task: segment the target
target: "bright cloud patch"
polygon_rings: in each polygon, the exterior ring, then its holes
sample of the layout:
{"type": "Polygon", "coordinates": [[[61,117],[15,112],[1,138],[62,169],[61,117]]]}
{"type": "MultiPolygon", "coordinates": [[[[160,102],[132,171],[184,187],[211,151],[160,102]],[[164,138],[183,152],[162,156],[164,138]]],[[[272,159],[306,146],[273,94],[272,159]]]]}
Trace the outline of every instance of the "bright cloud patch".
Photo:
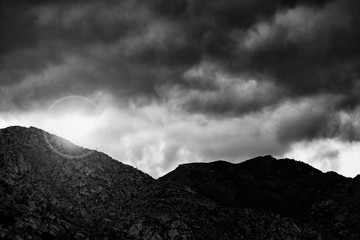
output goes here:
{"type": "Polygon", "coordinates": [[[323,171],[334,171],[339,173],[345,176],[351,177],[355,177],[359,173],[360,165],[360,143],[345,143],[338,139],[323,139],[321,140],[306,141],[293,144],[290,151],[284,155],[286,157],[300,160],[305,162],[323,171]]]}

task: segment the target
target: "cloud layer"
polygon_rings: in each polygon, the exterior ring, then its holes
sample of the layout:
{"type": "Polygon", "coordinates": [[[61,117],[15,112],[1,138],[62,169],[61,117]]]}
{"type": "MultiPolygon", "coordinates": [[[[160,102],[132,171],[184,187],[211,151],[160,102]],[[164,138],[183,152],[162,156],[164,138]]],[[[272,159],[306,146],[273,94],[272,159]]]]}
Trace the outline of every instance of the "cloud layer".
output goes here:
{"type": "MultiPolygon", "coordinates": [[[[261,154],[273,154],[279,156],[293,155],[301,149],[308,149],[308,142],[317,152],[311,155],[323,162],[335,162],[343,155],[335,150],[315,147],[321,142],[332,148],[333,140],[340,144],[357,144],[360,139],[360,78],[360,13],[360,3],[354,0],[336,1],[286,0],[257,1],[244,0],[206,1],[202,0],[98,1],[34,1],[2,1],[0,11],[0,61],[0,122],[5,126],[14,123],[43,126],[38,120],[56,100],[69,95],[79,95],[91,99],[104,109],[98,117],[102,123],[93,132],[102,132],[107,140],[99,148],[156,176],[172,169],[181,162],[223,159],[238,161],[261,154]]],[[[333,170],[342,169],[338,163],[330,165],[333,170]]]]}

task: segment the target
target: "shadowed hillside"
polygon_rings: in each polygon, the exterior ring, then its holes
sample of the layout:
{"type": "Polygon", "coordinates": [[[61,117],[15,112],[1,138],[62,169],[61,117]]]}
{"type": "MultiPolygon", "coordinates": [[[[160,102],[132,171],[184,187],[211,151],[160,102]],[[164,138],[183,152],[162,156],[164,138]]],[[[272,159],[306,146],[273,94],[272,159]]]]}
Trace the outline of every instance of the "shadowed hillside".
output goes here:
{"type": "Polygon", "coordinates": [[[309,223],[316,228],[330,239],[356,239],[360,234],[360,230],[356,227],[359,222],[360,192],[359,174],[355,179],[346,178],[333,172],[324,173],[304,163],[288,159],[277,160],[270,156],[262,156],[240,163],[234,164],[223,161],[218,161],[210,163],[197,163],[181,165],[172,172],[161,178],[160,181],[181,183],[193,189],[212,200],[225,207],[236,208],[248,208],[277,213],[304,223],[309,223]]]}
{"type": "Polygon", "coordinates": [[[93,152],[82,158],[71,159],[60,155],[53,151],[45,139],[49,140],[59,148],[64,148],[68,154],[76,154],[90,150],[78,147],[59,137],[45,133],[41,130],[34,128],[12,127],[1,130],[0,140],[1,146],[0,155],[1,229],[2,234],[6,236],[20,236],[25,239],[31,237],[36,238],[91,238],[95,236],[100,238],[102,234],[111,234],[119,229],[113,229],[115,222],[119,220],[122,209],[123,203],[137,195],[144,187],[154,181],[150,176],[130,166],[121,163],[100,152],[93,152]],[[46,139],[43,134],[47,134],[46,139]]]}
{"type": "Polygon", "coordinates": [[[102,153],[79,147],[64,139],[35,128],[9,127],[0,131],[0,239],[141,239],[145,240],[166,239],[337,239],[359,239],[360,235],[359,225],[360,181],[359,176],[353,179],[343,177],[335,173],[323,173],[304,163],[286,159],[277,160],[270,156],[259,157],[237,164],[220,161],[209,163],[196,163],[180,165],[177,169],[157,180],[134,168],[117,161],[102,153]]]}

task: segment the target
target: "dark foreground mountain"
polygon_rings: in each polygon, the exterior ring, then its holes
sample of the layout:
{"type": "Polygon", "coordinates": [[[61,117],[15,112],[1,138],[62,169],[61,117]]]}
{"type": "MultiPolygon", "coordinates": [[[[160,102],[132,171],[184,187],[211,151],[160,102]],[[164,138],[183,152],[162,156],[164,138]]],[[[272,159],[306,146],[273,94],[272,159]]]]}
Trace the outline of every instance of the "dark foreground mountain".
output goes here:
{"type": "Polygon", "coordinates": [[[63,139],[35,128],[9,127],[0,131],[0,239],[147,239],[151,240],[172,239],[338,239],[360,239],[360,176],[352,179],[341,176],[335,173],[323,173],[303,163],[288,159],[276,160],[270,156],[260,157],[238,164],[221,161],[210,163],[197,163],[181,165],[172,172],[157,180],[134,168],[114,160],[102,153],[78,147],[63,139]]]}

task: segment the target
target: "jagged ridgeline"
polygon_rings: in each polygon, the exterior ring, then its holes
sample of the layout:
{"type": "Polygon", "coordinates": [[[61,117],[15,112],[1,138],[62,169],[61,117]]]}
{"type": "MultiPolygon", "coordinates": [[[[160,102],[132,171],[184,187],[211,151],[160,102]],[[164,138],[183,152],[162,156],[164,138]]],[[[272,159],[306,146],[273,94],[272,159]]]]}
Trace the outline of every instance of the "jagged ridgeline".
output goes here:
{"type": "Polygon", "coordinates": [[[0,239],[146,239],[150,240],[173,239],[342,239],[360,239],[360,177],[346,178],[335,173],[323,173],[306,164],[288,159],[277,160],[269,156],[260,157],[237,164],[220,161],[209,163],[197,163],[181,165],[173,171],[157,180],[138,170],[113,159],[105,154],[79,147],[66,140],[36,128],[10,127],[0,130],[0,239]]]}

